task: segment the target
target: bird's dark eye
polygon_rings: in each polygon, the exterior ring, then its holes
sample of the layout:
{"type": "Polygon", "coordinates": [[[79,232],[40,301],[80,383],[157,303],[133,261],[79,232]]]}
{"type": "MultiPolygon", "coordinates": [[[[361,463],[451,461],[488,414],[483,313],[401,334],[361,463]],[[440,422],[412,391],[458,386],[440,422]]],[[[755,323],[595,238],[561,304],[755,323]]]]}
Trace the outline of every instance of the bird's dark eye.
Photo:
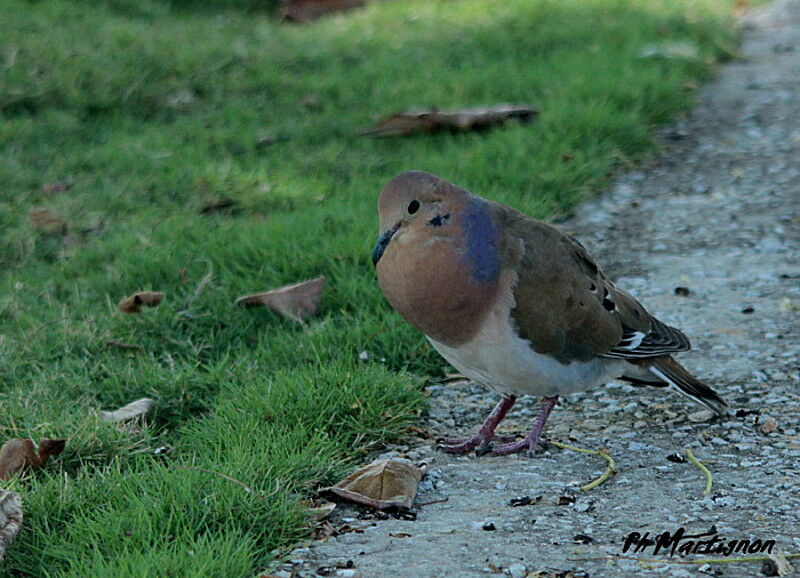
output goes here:
{"type": "Polygon", "coordinates": [[[418,200],[412,200],[409,204],[407,208],[408,214],[412,214],[416,213],[419,209],[420,208],[420,204],[418,200]]]}

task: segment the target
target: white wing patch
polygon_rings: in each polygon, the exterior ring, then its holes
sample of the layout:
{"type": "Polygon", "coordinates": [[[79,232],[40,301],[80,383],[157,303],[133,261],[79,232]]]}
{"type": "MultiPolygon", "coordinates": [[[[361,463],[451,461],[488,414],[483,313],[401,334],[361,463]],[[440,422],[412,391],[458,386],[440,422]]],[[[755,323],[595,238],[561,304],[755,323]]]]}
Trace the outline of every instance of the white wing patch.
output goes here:
{"type": "Polygon", "coordinates": [[[638,348],[641,344],[646,335],[644,332],[635,331],[632,333],[625,334],[618,344],[614,349],[634,350],[638,348]]]}

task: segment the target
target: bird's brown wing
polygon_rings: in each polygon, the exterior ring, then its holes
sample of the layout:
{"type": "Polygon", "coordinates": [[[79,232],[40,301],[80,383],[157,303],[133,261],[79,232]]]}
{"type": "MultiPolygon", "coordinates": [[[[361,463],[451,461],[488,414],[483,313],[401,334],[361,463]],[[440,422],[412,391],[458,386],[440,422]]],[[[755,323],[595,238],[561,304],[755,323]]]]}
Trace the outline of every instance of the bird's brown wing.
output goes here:
{"type": "Polygon", "coordinates": [[[614,357],[633,360],[667,355],[689,349],[689,341],[683,333],[656,320],[629,294],[617,288],[604,275],[587,251],[577,240],[553,227],[496,204],[495,208],[508,230],[508,246],[521,245],[522,249],[509,265],[515,267],[518,276],[514,294],[516,302],[512,315],[520,336],[530,341],[536,352],[549,354],[564,362],[589,359],[594,356],[614,357]]]}

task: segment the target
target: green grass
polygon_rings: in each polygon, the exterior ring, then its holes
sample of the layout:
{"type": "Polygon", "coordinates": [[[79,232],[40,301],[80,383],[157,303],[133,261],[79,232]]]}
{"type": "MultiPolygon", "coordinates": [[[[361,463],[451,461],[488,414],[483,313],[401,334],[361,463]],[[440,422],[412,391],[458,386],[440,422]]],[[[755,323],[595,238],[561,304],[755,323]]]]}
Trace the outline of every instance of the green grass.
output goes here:
{"type": "Polygon", "coordinates": [[[387,307],[376,285],[369,257],[376,232],[375,199],[382,184],[402,169],[422,168],[544,219],[567,215],[623,163],[635,162],[653,149],[653,129],[690,105],[696,84],[709,76],[711,62],[730,53],[734,40],[729,0],[425,0],[382,2],[307,26],[279,25],[253,2],[105,2],[0,0],[0,437],[67,437],[66,452],[41,471],[2,484],[24,495],[26,523],[0,571],[9,576],[252,576],[310,530],[301,501],[311,490],[333,481],[366,454],[398,438],[423,408],[422,378],[442,373],[444,365],[420,336],[387,307]],[[475,106],[502,102],[534,103],[543,111],[532,126],[513,125],[479,134],[438,135],[376,140],[356,135],[382,116],[406,108],[475,106]],[[320,275],[328,279],[319,317],[300,327],[267,311],[233,308],[236,296],[320,275]],[[123,431],[98,419],[97,409],[113,409],[143,395],[157,400],[156,408],[139,429],[123,431]],[[643,60],[637,56],[644,45],[667,40],[693,41],[700,51],[697,60],[643,60]],[[120,298],[142,288],[165,291],[161,307],[128,317],[115,308],[120,298]],[[68,222],[68,233],[37,230],[27,215],[44,206],[68,222]],[[202,206],[227,197],[238,202],[229,210],[202,216],[202,206]],[[73,184],[66,194],[46,194],[41,186],[54,180],[73,184]],[[140,345],[143,351],[125,351],[105,345],[110,339],[140,345]],[[208,272],[213,280],[195,297],[196,287],[208,272]],[[253,493],[209,470],[232,477],[254,489],[253,493]],[[163,456],[152,451],[163,444],[174,448],[163,456]],[[358,362],[358,353],[367,349],[372,361],[358,362]]]}

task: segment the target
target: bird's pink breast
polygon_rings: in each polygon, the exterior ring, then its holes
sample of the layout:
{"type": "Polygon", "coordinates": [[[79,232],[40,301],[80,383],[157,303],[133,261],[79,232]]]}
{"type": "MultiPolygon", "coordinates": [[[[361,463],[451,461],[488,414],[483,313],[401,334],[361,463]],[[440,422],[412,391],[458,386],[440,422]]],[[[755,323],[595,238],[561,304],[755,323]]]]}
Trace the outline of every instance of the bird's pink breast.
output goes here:
{"type": "Polygon", "coordinates": [[[470,271],[468,263],[463,259],[463,249],[450,239],[443,238],[426,243],[391,243],[377,266],[378,279],[386,298],[398,313],[428,336],[440,342],[455,346],[468,341],[478,330],[497,292],[497,282],[477,282],[470,271]]]}

